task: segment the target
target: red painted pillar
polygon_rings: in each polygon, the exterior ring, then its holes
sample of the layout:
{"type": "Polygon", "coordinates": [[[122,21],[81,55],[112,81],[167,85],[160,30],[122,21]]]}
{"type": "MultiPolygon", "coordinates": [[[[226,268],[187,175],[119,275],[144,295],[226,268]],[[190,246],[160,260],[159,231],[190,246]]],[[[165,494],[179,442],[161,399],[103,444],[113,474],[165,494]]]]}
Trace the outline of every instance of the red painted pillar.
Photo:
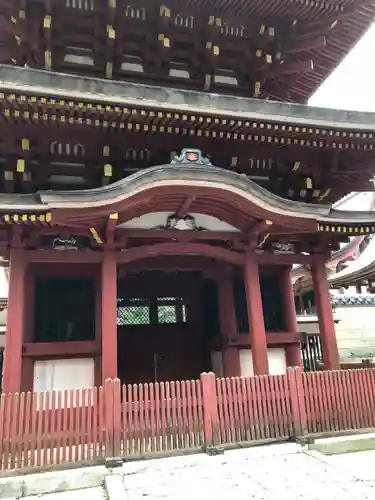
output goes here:
{"type": "Polygon", "coordinates": [[[312,277],[314,285],[316,305],[319,324],[319,328],[323,347],[323,358],[324,366],[325,370],[340,369],[340,361],[337,343],[335,328],[329,292],[329,287],[326,272],[325,262],[323,258],[316,255],[311,266],[312,277]]]}
{"type": "Polygon", "coordinates": [[[254,255],[250,253],[245,256],[244,275],[244,280],[246,292],[246,298],[251,344],[254,375],[269,373],[267,345],[267,341],[265,329],[260,286],[259,271],[259,267],[254,255]]]}
{"type": "MultiPolygon", "coordinates": [[[[281,283],[281,296],[283,303],[284,314],[286,331],[297,334],[298,330],[298,327],[293,288],[290,271],[291,271],[290,266],[282,269],[280,277],[281,283]]],[[[293,367],[297,366],[302,368],[302,362],[300,342],[296,342],[285,346],[286,361],[288,367],[293,367]]]]}
{"type": "Polygon", "coordinates": [[[239,348],[227,345],[230,338],[237,336],[237,322],[235,306],[232,271],[230,267],[222,267],[216,279],[218,286],[219,310],[219,317],[221,334],[223,338],[224,345],[223,354],[223,369],[225,377],[236,377],[241,375],[240,361],[239,356],[239,348]]]}
{"type": "Polygon", "coordinates": [[[118,365],[117,352],[117,265],[115,253],[106,251],[103,257],[101,279],[102,277],[101,296],[101,336],[102,358],[102,382],[108,379],[113,379],[118,377],[117,369],[118,365]]]}
{"type": "Polygon", "coordinates": [[[25,301],[25,290],[27,266],[27,255],[26,251],[18,249],[11,249],[10,254],[10,263],[9,290],[7,312],[7,319],[5,343],[2,387],[4,393],[15,393],[21,391],[22,379],[22,346],[24,338],[24,331],[26,326],[32,329],[33,325],[25,325],[25,312],[26,308],[25,301]]]}

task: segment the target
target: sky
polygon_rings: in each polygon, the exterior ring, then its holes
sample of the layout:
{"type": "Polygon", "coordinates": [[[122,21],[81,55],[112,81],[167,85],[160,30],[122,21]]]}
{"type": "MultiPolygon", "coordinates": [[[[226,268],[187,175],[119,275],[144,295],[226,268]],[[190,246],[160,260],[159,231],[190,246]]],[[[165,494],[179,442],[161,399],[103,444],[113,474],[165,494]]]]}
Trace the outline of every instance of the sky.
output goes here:
{"type": "MultiPolygon", "coordinates": [[[[371,111],[375,112],[375,58],[371,55],[375,47],[375,23],[343,61],[321,86],[309,101],[309,105],[329,108],[363,111],[371,111]]],[[[0,297],[6,297],[8,294],[8,285],[3,268],[0,268],[0,297]]]]}

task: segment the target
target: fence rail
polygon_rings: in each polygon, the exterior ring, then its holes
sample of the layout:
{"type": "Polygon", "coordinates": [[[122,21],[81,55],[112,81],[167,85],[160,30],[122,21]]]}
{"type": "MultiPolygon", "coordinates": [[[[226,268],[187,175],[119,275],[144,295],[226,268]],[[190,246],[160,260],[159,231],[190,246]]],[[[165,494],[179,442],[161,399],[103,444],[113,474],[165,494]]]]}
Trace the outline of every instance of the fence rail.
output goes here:
{"type": "Polygon", "coordinates": [[[242,378],[216,378],[213,373],[203,374],[199,380],[122,386],[118,380],[108,380],[103,387],[74,391],[59,391],[42,394],[23,393],[19,394],[2,394],[0,400],[0,470],[27,469],[76,462],[95,462],[114,457],[133,457],[163,453],[197,450],[210,446],[263,441],[276,441],[326,433],[375,428],[375,369],[370,369],[304,373],[298,368],[292,368],[285,375],[242,378]]]}

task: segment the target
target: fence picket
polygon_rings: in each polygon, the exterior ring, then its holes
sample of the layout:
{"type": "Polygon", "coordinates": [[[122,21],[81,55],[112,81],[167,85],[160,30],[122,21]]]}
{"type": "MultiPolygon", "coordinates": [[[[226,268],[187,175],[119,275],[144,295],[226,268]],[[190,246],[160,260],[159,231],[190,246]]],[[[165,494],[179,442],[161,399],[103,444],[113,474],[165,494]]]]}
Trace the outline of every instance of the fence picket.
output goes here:
{"type": "Polygon", "coordinates": [[[157,452],[161,448],[161,444],[163,439],[162,428],[162,420],[160,398],[161,398],[160,393],[160,386],[158,382],[156,382],[154,387],[155,391],[154,390],[155,398],[155,427],[156,425],[155,440],[154,447],[153,451],[157,452]]]}

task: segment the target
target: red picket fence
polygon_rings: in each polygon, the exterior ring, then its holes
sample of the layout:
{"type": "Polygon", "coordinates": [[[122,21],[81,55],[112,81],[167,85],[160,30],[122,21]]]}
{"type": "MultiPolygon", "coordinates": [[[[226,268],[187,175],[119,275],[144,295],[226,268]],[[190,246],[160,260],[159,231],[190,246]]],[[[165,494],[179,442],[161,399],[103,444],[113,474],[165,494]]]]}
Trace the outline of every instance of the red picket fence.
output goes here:
{"type": "Polygon", "coordinates": [[[105,400],[109,401],[112,392],[100,387],[78,391],[63,391],[35,394],[30,393],[12,394],[2,394],[0,401],[0,469],[24,469],[84,461],[91,462],[97,458],[106,456],[106,450],[110,449],[109,441],[112,445],[112,433],[106,424],[110,420],[104,411],[110,407],[105,400]]]}
{"type": "Polygon", "coordinates": [[[358,369],[354,370],[344,370],[301,373],[303,400],[301,404],[303,408],[303,427],[308,434],[331,433],[348,430],[363,429],[369,429],[375,427],[375,369],[358,369]]]}
{"type": "Polygon", "coordinates": [[[94,463],[109,458],[131,457],[192,450],[218,445],[282,440],[350,430],[375,428],[375,369],[304,373],[297,368],[291,369],[284,375],[218,379],[211,373],[201,375],[201,380],[122,386],[118,380],[108,380],[103,387],[78,391],[65,391],[42,394],[2,394],[0,401],[0,470],[25,469],[70,463],[94,463]]]}
{"type": "Polygon", "coordinates": [[[220,444],[273,439],[275,440],[288,439],[292,434],[292,420],[290,392],[288,386],[288,378],[284,376],[259,376],[250,378],[216,379],[217,409],[214,416],[217,423],[213,437],[213,443],[220,444]]]}
{"type": "Polygon", "coordinates": [[[127,386],[122,387],[121,411],[117,413],[122,416],[119,434],[117,432],[114,441],[114,456],[137,456],[151,453],[199,449],[204,445],[203,407],[202,384],[200,380],[194,381],[183,381],[127,386]],[[120,434],[120,439],[116,438],[120,434]]]}

